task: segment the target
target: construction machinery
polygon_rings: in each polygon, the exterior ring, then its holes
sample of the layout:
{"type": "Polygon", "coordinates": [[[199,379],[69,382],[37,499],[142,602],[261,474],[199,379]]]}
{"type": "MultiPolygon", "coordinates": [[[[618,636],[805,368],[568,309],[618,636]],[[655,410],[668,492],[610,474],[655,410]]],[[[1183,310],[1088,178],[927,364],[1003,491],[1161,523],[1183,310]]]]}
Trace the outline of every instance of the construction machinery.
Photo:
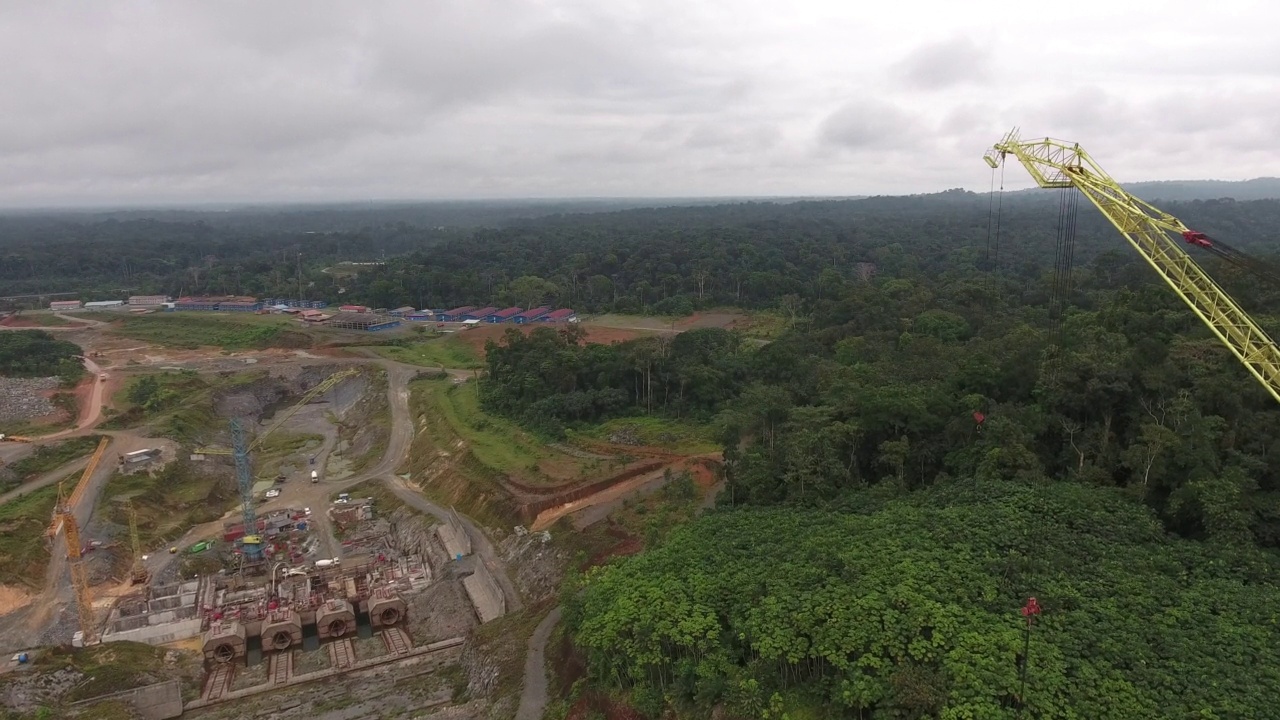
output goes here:
{"type": "Polygon", "coordinates": [[[92,600],[86,570],[82,562],[83,552],[78,523],[75,517],[74,510],[87,488],[89,482],[110,442],[109,438],[103,438],[88,463],[70,497],[64,496],[63,485],[59,483],[58,498],[53,510],[53,516],[45,537],[56,544],[58,533],[65,528],[65,540],[71,581],[73,586],[80,627],[80,642],[85,645],[95,643],[97,635],[92,606],[92,600]]]}
{"type": "MultiPolygon", "coordinates": [[[[100,441],[84,470],[68,501],[69,505],[73,508],[78,505],[80,500],[87,489],[90,479],[100,463],[106,449],[110,443],[110,438],[103,437],[100,441]]],[[[55,538],[61,527],[63,520],[56,507],[52,521],[46,532],[46,536],[51,539],[55,538]]]]}
{"type": "Polygon", "coordinates": [[[1175,217],[1128,193],[1077,144],[1046,138],[1023,142],[1015,128],[983,155],[985,161],[994,171],[1011,155],[1023,165],[1041,188],[1074,188],[1090,200],[1117,229],[1127,241],[1276,400],[1280,402],[1280,349],[1262,328],[1185,252],[1184,244],[1200,248],[1263,278],[1276,279],[1277,273],[1264,264],[1231,247],[1189,227],[1175,217]]]}
{"type": "Polygon", "coordinates": [[[287,410],[270,426],[249,443],[239,418],[231,418],[230,425],[232,440],[232,449],[214,448],[202,448],[195,451],[202,454],[232,455],[235,463],[237,482],[242,504],[243,536],[241,542],[243,558],[246,562],[253,563],[262,559],[261,539],[257,534],[256,510],[254,506],[252,465],[250,455],[261,446],[266,439],[304,406],[330,390],[342,381],[359,374],[358,369],[347,369],[331,375],[304,394],[301,399],[287,410]]]}
{"type": "Polygon", "coordinates": [[[59,484],[58,499],[54,509],[57,524],[65,529],[65,539],[70,576],[73,586],[80,628],[80,645],[93,645],[98,638],[92,606],[92,598],[87,576],[87,571],[82,561],[82,551],[78,523],[74,515],[74,507],[63,493],[62,484],[59,484]]]}
{"type": "Polygon", "coordinates": [[[132,564],[130,578],[131,584],[138,585],[145,584],[149,579],[149,572],[145,567],[138,530],[136,509],[131,501],[127,501],[126,506],[129,522],[132,556],[132,564]]]}
{"type": "Polygon", "coordinates": [[[33,442],[33,439],[28,437],[8,435],[0,433],[0,442],[5,441],[23,443],[29,443],[33,442]]]}

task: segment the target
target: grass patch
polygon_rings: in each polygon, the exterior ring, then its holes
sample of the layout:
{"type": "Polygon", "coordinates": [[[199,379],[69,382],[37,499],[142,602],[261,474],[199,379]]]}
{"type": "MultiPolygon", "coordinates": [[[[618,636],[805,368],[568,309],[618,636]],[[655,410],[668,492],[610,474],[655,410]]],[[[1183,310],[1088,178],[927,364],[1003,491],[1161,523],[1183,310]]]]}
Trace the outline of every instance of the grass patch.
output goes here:
{"type": "Polygon", "coordinates": [[[104,500],[95,509],[95,516],[105,513],[106,520],[125,528],[129,523],[124,501],[131,501],[138,514],[139,535],[144,548],[155,548],[178,538],[192,526],[216,520],[235,504],[237,496],[233,471],[229,465],[206,463],[197,469],[189,460],[180,459],[153,473],[116,474],[111,477],[103,493],[104,500]]]}
{"type": "Polygon", "coordinates": [[[57,485],[50,485],[12,500],[0,506],[0,584],[13,585],[33,589],[37,589],[43,586],[45,568],[50,556],[43,535],[51,520],[51,516],[57,497],[57,485]]]}
{"type": "Polygon", "coordinates": [[[8,466],[8,468],[16,477],[7,484],[0,484],[0,492],[6,492],[43,474],[49,472],[82,456],[86,456],[93,452],[102,437],[94,435],[73,438],[57,443],[38,447],[33,454],[8,466]]]}
{"type": "Polygon", "coordinates": [[[649,416],[612,419],[586,429],[567,431],[570,441],[577,438],[608,442],[610,437],[619,434],[634,436],[642,445],[656,447],[684,454],[699,454],[716,452],[722,448],[714,439],[710,426],[668,418],[649,416]]]}
{"type": "Polygon", "coordinates": [[[254,453],[252,459],[255,476],[260,479],[271,479],[280,474],[281,468],[291,456],[313,453],[323,446],[324,436],[317,434],[295,434],[278,431],[268,437],[254,453]]]}
{"type": "Polygon", "coordinates": [[[747,337],[762,340],[771,341],[779,337],[789,327],[790,319],[781,312],[773,311],[761,311],[752,313],[736,322],[735,327],[747,337]]]}
{"type": "Polygon", "coordinates": [[[214,394],[218,390],[255,382],[266,375],[266,370],[253,370],[222,378],[209,378],[188,370],[143,375],[131,378],[128,384],[114,397],[120,411],[101,425],[103,429],[124,429],[149,426],[148,434],[169,438],[188,445],[207,442],[210,435],[218,433],[225,427],[225,422],[214,413],[214,394]]]}
{"type": "Polygon", "coordinates": [[[299,348],[312,346],[312,336],[296,329],[294,321],[287,317],[276,315],[193,313],[159,313],[150,315],[116,318],[115,332],[120,335],[161,345],[189,349],[204,347],[220,347],[226,350],[261,349],[272,347],[299,348]]]}
{"type": "Polygon", "coordinates": [[[536,462],[547,454],[539,449],[540,443],[514,423],[485,413],[480,406],[477,383],[471,382],[455,385],[449,381],[429,381],[429,388],[436,407],[454,431],[468,443],[472,452],[480,462],[498,471],[524,476],[536,471],[536,462]]]}
{"type": "MultiPolygon", "coordinates": [[[[35,661],[37,671],[55,671],[61,669],[73,669],[85,675],[86,680],[71,690],[62,699],[65,703],[83,700],[163,681],[172,677],[178,669],[163,662],[168,649],[134,642],[113,642],[86,648],[54,647],[42,652],[35,661]]],[[[188,682],[195,678],[183,677],[188,682]]]]}
{"type": "Polygon", "coordinates": [[[373,348],[379,356],[403,363],[435,368],[474,369],[482,368],[483,364],[472,348],[455,336],[451,335],[440,338],[400,345],[381,346],[373,348]]]}
{"type": "Polygon", "coordinates": [[[657,492],[635,496],[624,501],[623,507],[611,514],[610,518],[615,526],[619,526],[630,535],[640,538],[646,548],[654,547],[676,528],[693,520],[699,512],[699,502],[702,494],[687,472],[675,472],[670,480],[657,492]]]}
{"type": "Polygon", "coordinates": [[[24,312],[19,315],[19,319],[36,323],[41,327],[65,327],[71,324],[69,321],[50,312],[46,311],[38,311],[36,312],[24,312]]]}
{"type": "Polygon", "coordinates": [[[410,411],[414,419],[415,431],[410,453],[409,471],[425,495],[441,505],[452,506],[486,526],[507,528],[520,521],[515,502],[499,482],[506,474],[480,460],[470,447],[458,442],[464,438],[455,427],[456,417],[451,421],[445,412],[457,414],[447,395],[454,387],[450,381],[419,379],[410,384],[410,411]]]}

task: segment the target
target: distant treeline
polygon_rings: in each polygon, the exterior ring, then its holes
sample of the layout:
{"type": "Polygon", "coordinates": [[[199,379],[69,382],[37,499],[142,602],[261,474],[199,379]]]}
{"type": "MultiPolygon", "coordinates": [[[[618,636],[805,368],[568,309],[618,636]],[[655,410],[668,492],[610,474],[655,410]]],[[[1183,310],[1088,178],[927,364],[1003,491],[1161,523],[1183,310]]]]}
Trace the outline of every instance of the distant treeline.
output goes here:
{"type": "MultiPolygon", "coordinates": [[[[873,263],[881,274],[935,273],[965,265],[1028,277],[1053,265],[1059,199],[1056,192],[1007,194],[996,234],[987,194],[952,191],[932,195],[782,203],[758,202],[584,212],[584,205],[566,205],[562,213],[516,221],[513,215],[551,212],[556,206],[463,206],[436,217],[411,207],[351,208],[242,212],[239,220],[212,221],[213,213],[166,211],[151,217],[75,215],[0,216],[0,286],[8,294],[72,291],[87,299],[119,298],[123,293],[296,295],[382,307],[544,302],[584,311],[624,311],[678,314],[709,305],[775,306],[784,295],[817,300],[858,276],[860,263],[873,263]],[[324,271],[339,262],[385,260],[386,265],[362,268],[354,276],[324,271]],[[544,292],[531,297],[515,283],[521,278],[538,279],[544,292]],[[427,225],[434,217],[460,224],[427,225]]],[[[1193,226],[1245,249],[1266,249],[1280,220],[1280,200],[1175,202],[1164,207],[1193,226]]],[[[1080,214],[1076,257],[1082,262],[1124,244],[1094,209],[1085,207],[1080,214]]]]}

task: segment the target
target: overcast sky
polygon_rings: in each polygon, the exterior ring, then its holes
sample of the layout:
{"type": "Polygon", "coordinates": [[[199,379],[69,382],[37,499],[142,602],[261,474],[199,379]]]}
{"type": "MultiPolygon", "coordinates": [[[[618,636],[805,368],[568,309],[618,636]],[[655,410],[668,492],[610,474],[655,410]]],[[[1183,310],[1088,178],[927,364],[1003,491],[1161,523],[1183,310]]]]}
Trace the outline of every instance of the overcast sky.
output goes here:
{"type": "MultiPolygon", "coordinates": [[[[1080,142],[1119,180],[1242,178],[1280,174],[1280,4],[1171,0],[1158,4],[1082,0],[1066,3],[750,0],[450,0],[311,2],[12,0],[0,5],[0,200],[2,206],[503,197],[829,195],[929,192],[960,186],[985,192],[992,178],[980,155],[1010,127],[1080,142]]],[[[1025,171],[1011,166],[1006,187],[1027,186],[1025,171]]]]}

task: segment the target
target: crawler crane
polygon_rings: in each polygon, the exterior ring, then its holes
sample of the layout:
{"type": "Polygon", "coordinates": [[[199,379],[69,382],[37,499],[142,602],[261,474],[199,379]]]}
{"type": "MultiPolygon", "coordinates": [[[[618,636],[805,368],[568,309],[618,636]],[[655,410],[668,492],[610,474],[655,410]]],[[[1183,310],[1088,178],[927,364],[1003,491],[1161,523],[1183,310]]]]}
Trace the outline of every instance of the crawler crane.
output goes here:
{"type": "Polygon", "coordinates": [[[984,160],[994,171],[1011,155],[1023,165],[1041,188],[1076,188],[1093,203],[1161,277],[1276,400],[1280,402],[1280,349],[1261,327],[1185,252],[1183,245],[1194,245],[1246,270],[1273,280],[1277,273],[1243,253],[1186,226],[1182,221],[1123,190],[1078,144],[1048,138],[1022,141],[1016,128],[984,154],[984,160]]]}

